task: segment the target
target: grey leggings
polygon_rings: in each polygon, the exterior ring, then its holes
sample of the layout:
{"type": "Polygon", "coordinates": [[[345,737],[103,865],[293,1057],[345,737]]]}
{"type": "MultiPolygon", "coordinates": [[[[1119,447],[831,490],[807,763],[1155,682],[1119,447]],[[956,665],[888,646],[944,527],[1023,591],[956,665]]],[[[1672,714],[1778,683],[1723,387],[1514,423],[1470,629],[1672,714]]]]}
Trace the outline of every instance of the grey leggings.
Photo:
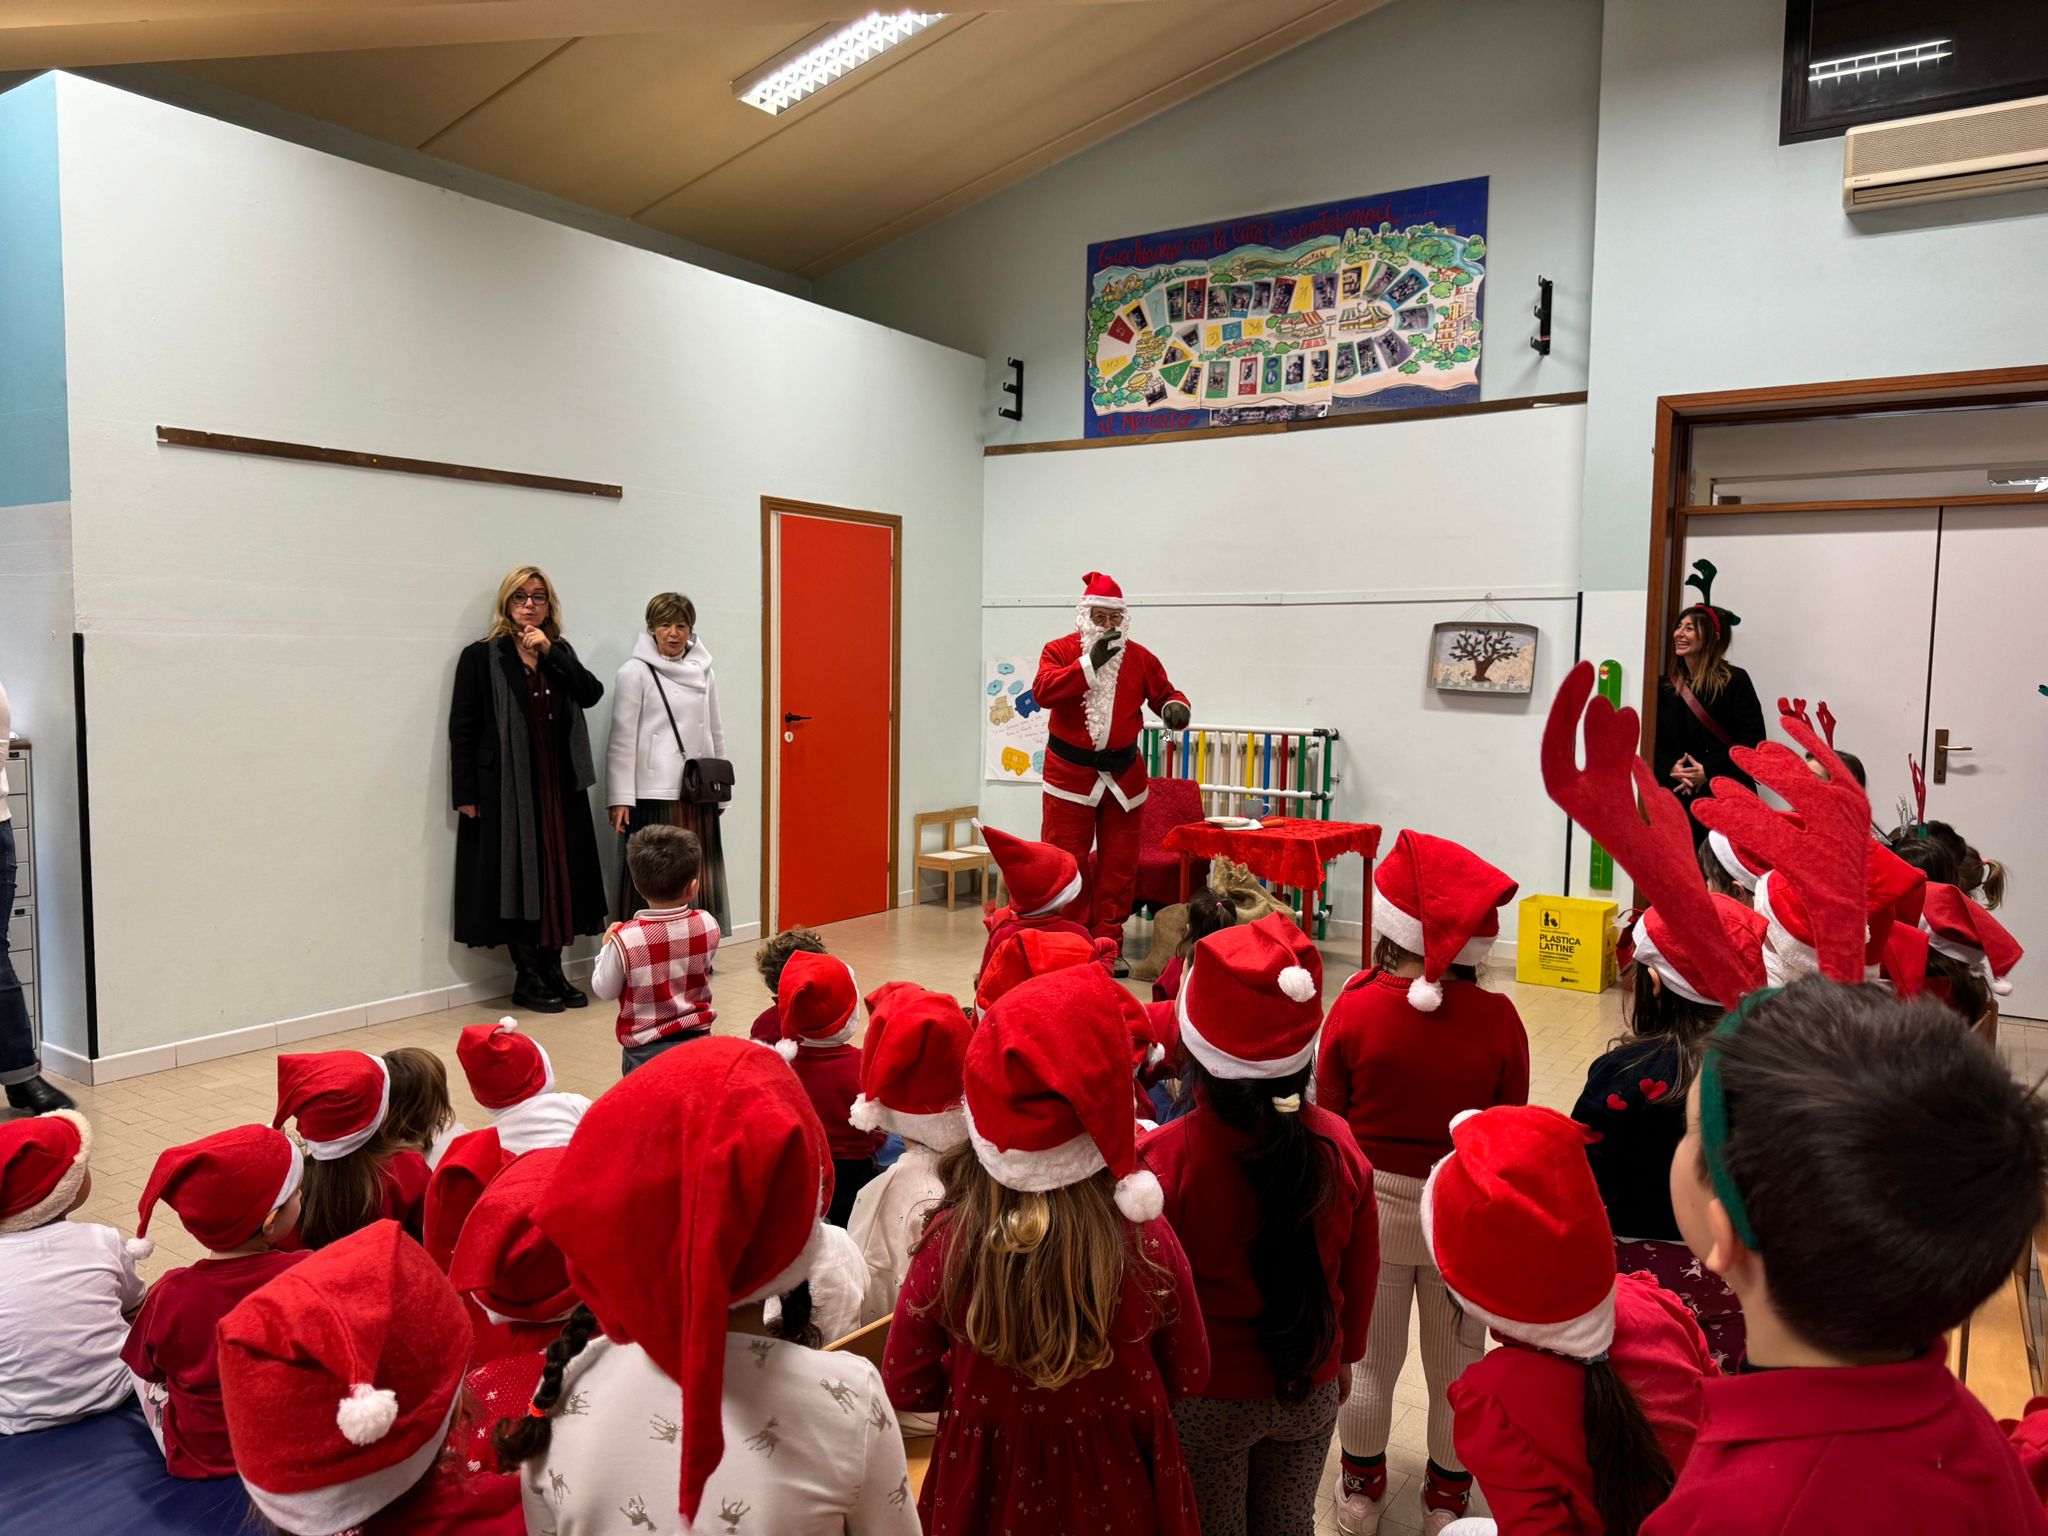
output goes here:
{"type": "Polygon", "coordinates": [[[1313,1391],[1301,1405],[1286,1405],[1272,1399],[1184,1398],[1173,1404],[1184,1457],[1194,1486],[1202,1536],[1314,1536],[1316,1502],[1327,1460],[1338,1411],[1338,1382],[1333,1380],[1313,1391]]]}

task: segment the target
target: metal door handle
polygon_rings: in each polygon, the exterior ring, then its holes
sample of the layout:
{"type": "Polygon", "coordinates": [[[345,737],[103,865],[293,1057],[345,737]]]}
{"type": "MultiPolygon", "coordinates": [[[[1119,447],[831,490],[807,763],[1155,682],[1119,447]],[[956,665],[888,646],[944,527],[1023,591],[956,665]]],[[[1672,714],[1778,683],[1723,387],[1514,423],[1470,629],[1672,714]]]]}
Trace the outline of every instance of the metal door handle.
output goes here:
{"type": "Polygon", "coordinates": [[[786,712],[784,718],[786,725],[810,721],[812,717],[802,714],[786,712]]]}
{"type": "Polygon", "coordinates": [[[1938,784],[1946,782],[1949,755],[1955,753],[1968,753],[1974,750],[1971,746],[1950,745],[1948,728],[1938,728],[1935,733],[1935,740],[1932,782],[1938,784]]]}

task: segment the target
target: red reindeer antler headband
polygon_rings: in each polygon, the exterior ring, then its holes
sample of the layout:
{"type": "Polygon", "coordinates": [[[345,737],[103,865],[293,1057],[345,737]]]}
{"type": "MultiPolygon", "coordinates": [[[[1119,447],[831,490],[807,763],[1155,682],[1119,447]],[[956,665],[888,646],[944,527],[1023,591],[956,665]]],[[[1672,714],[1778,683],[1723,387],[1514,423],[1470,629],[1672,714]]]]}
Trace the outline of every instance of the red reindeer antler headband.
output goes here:
{"type": "Polygon", "coordinates": [[[1805,698],[1788,698],[1781,696],[1777,702],[1781,717],[1790,717],[1797,720],[1810,731],[1814,729],[1817,718],[1819,733],[1823,736],[1830,748],[1834,745],[1835,727],[1838,722],[1825,700],[1818,701],[1813,717],[1808,716],[1805,698]]]}

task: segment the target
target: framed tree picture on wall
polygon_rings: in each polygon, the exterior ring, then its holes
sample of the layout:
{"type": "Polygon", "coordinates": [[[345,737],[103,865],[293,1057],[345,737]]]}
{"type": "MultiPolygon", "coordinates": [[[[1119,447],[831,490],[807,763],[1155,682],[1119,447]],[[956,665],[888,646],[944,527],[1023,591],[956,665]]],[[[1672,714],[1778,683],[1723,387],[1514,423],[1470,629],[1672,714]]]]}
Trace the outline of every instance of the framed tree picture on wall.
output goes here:
{"type": "Polygon", "coordinates": [[[1538,638],[1536,626],[1520,623],[1465,619],[1439,623],[1433,627],[1428,669],[1430,685],[1439,691],[1521,695],[1532,693],[1538,638]]]}

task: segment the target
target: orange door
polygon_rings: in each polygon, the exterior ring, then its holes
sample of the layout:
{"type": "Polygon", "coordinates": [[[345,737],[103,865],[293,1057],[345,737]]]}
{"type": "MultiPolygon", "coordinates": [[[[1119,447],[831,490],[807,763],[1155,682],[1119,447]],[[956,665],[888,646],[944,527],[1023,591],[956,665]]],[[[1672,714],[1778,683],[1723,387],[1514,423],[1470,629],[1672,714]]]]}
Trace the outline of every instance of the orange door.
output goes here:
{"type": "Polygon", "coordinates": [[[780,512],[777,517],[779,699],[778,883],[774,929],[822,924],[878,912],[890,906],[893,642],[895,530],[889,526],[780,512]]]}

